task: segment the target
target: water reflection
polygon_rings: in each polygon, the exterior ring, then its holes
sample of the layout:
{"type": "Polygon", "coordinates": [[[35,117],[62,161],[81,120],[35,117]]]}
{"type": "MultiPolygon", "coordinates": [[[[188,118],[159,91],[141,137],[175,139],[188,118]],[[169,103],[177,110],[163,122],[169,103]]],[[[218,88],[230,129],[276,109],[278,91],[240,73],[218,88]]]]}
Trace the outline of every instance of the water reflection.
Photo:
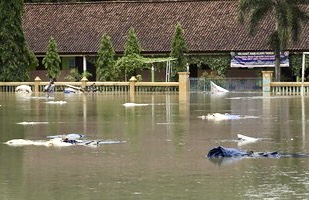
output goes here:
{"type": "Polygon", "coordinates": [[[302,127],[302,133],[303,143],[303,147],[305,147],[305,141],[306,133],[305,135],[306,131],[306,117],[305,112],[306,114],[305,109],[306,109],[305,106],[305,98],[303,95],[301,98],[301,103],[302,119],[302,123],[301,121],[302,127]]]}
{"type": "Polygon", "coordinates": [[[189,102],[180,101],[177,94],[150,94],[136,95],[133,102],[149,106],[125,107],[124,103],[130,102],[130,97],[125,94],[81,94],[73,95],[55,94],[53,101],[67,101],[62,105],[45,104],[45,98],[29,98],[15,94],[0,93],[0,121],[1,129],[0,138],[1,142],[17,138],[38,140],[50,135],[81,133],[90,139],[128,141],[124,144],[114,144],[102,145],[97,148],[50,148],[33,146],[14,148],[0,144],[0,199],[135,199],[304,199],[308,199],[308,158],[256,159],[226,160],[214,163],[204,156],[212,148],[219,145],[257,151],[277,151],[281,153],[308,153],[308,97],[286,96],[281,97],[265,96],[260,93],[230,93],[220,96],[212,94],[196,93],[190,95],[189,102]],[[258,116],[258,118],[219,121],[203,120],[197,117],[210,113],[226,113],[247,116],[258,116]],[[238,147],[237,137],[238,133],[264,139],[238,147]],[[20,125],[19,122],[49,122],[36,124],[20,125]]]}
{"type": "Polygon", "coordinates": [[[237,157],[228,157],[212,158],[208,158],[209,161],[215,164],[220,166],[225,165],[229,165],[233,163],[237,162],[243,159],[245,159],[245,157],[241,157],[239,156],[237,157]]]}

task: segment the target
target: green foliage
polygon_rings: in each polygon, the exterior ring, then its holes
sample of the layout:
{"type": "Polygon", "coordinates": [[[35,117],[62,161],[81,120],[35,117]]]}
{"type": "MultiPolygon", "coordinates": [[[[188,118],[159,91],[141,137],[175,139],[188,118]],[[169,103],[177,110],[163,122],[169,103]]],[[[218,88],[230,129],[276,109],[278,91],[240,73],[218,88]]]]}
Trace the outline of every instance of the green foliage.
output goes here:
{"type": "Polygon", "coordinates": [[[290,55],[290,58],[289,58],[291,70],[295,76],[299,76],[301,75],[302,59],[302,55],[298,54],[294,55],[290,55]]]}
{"type": "Polygon", "coordinates": [[[298,40],[301,31],[302,23],[306,23],[308,20],[308,14],[300,9],[299,5],[305,1],[280,0],[282,1],[266,0],[261,1],[253,0],[239,0],[239,9],[240,7],[239,16],[240,22],[244,23],[246,17],[249,22],[249,33],[253,35],[256,33],[259,28],[259,24],[265,20],[266,16],[270,14],[275,17],[275,30],[271,34],[268,42],[270,46],[276,53],[275,72],[276,81],[280,81],[280,71],[279,52],[283,51],[286,47],[287,42],[291,39],[295,42],[298,40]]]}
{"type": "Polygon", "coordinates": [[[136,74],[136,78],[138,82],[141,82],[142,80],[142,75],[138,74],[137,76],[136,74]]]}
{"type": "Polygon", "coordinates": [[[218,75],[215,71],[207,72],[207,71],[203,73],[202,76],[203,77],[205,77],[207,79],[214,80],[218,80],[223,79],[223,76],[218,75]]]}
{"type": "Polygon", "coordinates": [[[123,75],[125,80],[132,78],[130,77],[134,75],[135,75],[136,69],[142,68],[143,64],[143,57],[139,55],[135,54],[131,54],[133,55],[124,56],[121,58],[117,60],[116,65],[120,70],[122,72],[124,72],[125,73],[121,75],[123,75]]]}
{"type": "Polygon", "coordinates": [[[140,46],[138,38],[135,32],[134,28],[131,27],[129,30],[129,31],[125,45],[124,56],[132,55],[135,54],[140,55],[140,54],[142,50],[141,46],[140,46]]]}
{"type": "Polygon", "coordinates": [[[279,33],[278,35],[278,31],[274,31],[273,34],[272,32],[268,41],[268,43],[271,49],[275,50],[280,49],[281,49],[280,38],[279,33]]]}
{"type": "Polygon", "coordinates": [[[70,70],[70,75],[66,76],[65,79],[66,80],[75,82],[82,81],[80,80],[84,77],[88,78],[92,76],[92,74],[87,71],[84,72],[80,74],[78,71],[78,69],[74,68],[70,70]]]}
{"type": "MultiPolygon", "coordinates": [[[[291,70],[295,76],[301,76],[302,62],[302,54],[294,54],[290,55],[290,57],[289,62],[290,60],[290,66],[291,70]]],[[[309,64],[309,55],[306,55],[305,64],[305,69],[307,69],[309,64]]]]}
{"type": "Polygon", "coordinates": [[[90,72],[86,71],[84,71],[81,75],[81,79],[80,80],[84,77],[88,78],[92,76],[92,74],[90,72]]]}
{"type": "Polygon", "coordinates": [[[37,65],[37,61],[33,54],[29,49],[25,40],[24,34],[22,28],[22,22],[23,6],[24,4],[22,0],[14,0],[8,1],[0,1],[0,26],[1,24],[0,33],[0,81],[24,81],[29,80],[29,67],[32,66],[37,65]]]}
{"type": "Polygon", "coordinates": [[[173,37],[171,47],[171,51],[170,56],[177,59],[173,62],[176,65],[174,69],[175,75],[177,75],[177,72],[186,71],[186,70],[187,61],[186,54],[188,51],[183,35],[183,30],[180,24],[178,23],[175,28],[174,36],[173,37]]]}
{"type": "Polygon", "coordinates": [[[136,73],[136,69],[141,68],[142,68],[143,64],[143,57],[139,53],[143,50],[142,49],[139,43],[138,38],[133,28],[130,28],[125,45],[124,56],[117,60],[116,64],[116,68],[120,70],[120,72],[125,73],[121,75],[123,75],[125,80],[129,79],[136,73]]]}
{"type": "Polygon", "coordinates": [[[64,79],[69,81],[73,81],[73,82],[81,80],[82,77],[81,76],[76,68],[70,70],[70,75],[66,76],[64,79]]]}
{"type": "Polygon", "coordinates": [[[61,61],[60,57],[58,53],[56,40],[52,37],[51,37],[48,44],[48,47],[46,55],[43,60],[43,63],[48,72],[47,76],[53,78],[55,81],[60,73],[60,65],[61,61]]]}
{"type": "Polygon", "coordinates": [[[190,56],[189,59],[190,64],[195,64],[198,66],[196,67],[201,67],[202,64],[207,64],[210,68],[212,70],[215,72],[216,76],[224,77],[227,70],[230,64],[230,55],[227,55],[223,54],[221,55],[212,55],[194,56],[190,56]]]}
{"type": "Polygon", "coordinates": [[[37,67],[39,63],[38,60],[35,55],[32,51],[28,52],[30,53],[30,57],[31,61],[29,68],[31,70],[36,70],[36,66],[37,67]]]}
{"type": "Polygon", "coordinates": [[[96,73],[98,82],[99,81],[113,81],[117,80],[118,77],[120,72],[119,71],[117,67],[116,69],[115,62],[115,53],[110,37],[106,34],[104,34],[101,39],[101,41],[98,53],[98,58],[95,64],[96,68],[96,73]]]}

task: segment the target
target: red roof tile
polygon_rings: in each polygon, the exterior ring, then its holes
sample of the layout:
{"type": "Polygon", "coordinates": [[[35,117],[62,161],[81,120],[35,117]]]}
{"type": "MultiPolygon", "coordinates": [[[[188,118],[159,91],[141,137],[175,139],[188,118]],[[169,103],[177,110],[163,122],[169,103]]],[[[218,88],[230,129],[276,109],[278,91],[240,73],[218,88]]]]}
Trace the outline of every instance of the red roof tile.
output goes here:
{"type": "MultiPolygon", "coordinates": [[[[142,47],[144,53],[170,52],[171,41],[174,33],[176,24],[179,22],[184,30],[184,35],[189,51],[196,53],[250,50],[269,50],[266,39],[269,34],[274,28],[274,24],[271,19],[264,22],[255,36],[248,36],[248,26],[240,24],[238,20],[238,1],[229,0],[213,1],[184,1],[122,2],[113,1],[86,3],[53,3],[25,4],[25,12],[23,18],[23,25],[25,33],[29,46],[35,53],[42,54],[46,52],[47,44],[51,36],[56,39],[58,46],[58,50],[60,54],[81,54],[85,53],[96,54],[98,50],[101,36],[106,33],[111,37],[114,47],[117,52],[122,52],[124,47],[127,34],[130,27],[134,27],[142,47]]],[[[297,44],[288,44],[288,50],[297,51],[309,51],[309,23],[303,30],[300,40],[297,44]]],[[[307,8],[309,11],[309,4],[307,8]]]]}

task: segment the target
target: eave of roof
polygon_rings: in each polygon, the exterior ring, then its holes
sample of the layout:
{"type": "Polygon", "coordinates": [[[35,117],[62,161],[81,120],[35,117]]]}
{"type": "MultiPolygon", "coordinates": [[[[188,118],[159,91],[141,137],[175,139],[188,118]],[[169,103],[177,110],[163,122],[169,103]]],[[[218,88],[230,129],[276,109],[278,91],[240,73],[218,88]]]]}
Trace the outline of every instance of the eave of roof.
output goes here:
{"type": "MultiPolygon", "coordinates": [[[[23,18],[23,27],[28,44],[33,51],[38,54],[42,54],[46,52],[47,44],[51,36],[57,40],[59,54],[95,54],[98,50],[101,37],[105,32],[110,36],[116,52],[123,52],[125,41],[130,27],[134,28],[138,37],[144,53],[169,52],[176,24],[179,22],[182,26],[186,43],[190,52],[218,52],[241,51],[269,50],[266,40],[270,33],[274,28],[274,24],[271,19],[263,22],[255,36],[248,36],[248,24],[240,24],[238,20],[238,1],[234,0],[214,0],[210,1],[112,1],[80,3],[45,3],[25,4],[25,12],[23,18]]],[[[309,51],[309,38],[307,33],[309,32],[309,26],[308,24],[303,28],[300,40],[295,44],[289,43],[287,50],[296,51],[309,51]]]]}

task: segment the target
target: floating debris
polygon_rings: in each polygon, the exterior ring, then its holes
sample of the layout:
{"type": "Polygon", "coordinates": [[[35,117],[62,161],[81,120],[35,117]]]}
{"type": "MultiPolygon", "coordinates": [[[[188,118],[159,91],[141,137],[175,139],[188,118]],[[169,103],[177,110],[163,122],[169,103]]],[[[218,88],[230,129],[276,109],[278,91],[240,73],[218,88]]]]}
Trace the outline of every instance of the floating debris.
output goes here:
{"type": "Polygon", "coordinates": [[[245,119],[256,118],[260,118],[256,116],[237,115],[232,114],[224,113],[226,114],[216,113],[211,113],[213,114],[201,115],[203,116],[198,116],[198,118],[200,118],[204,120],[204,119],[217,121],[226,120],[234,120],[245,119]]]}
{"type": "Polygon", "coordinates": [[[43,103],[52,104],[65,104],[68,102],[64,101],[48,101],[43,103]]]}
{"type": "Polygon", "coordinates": [[[96,147],[102,144],[117,144],[126,143],[126,141],[112,140],[83,140],[84,136],[84,135],[76,133],[71,133],[73,134],[61,135],[48,136],[46,137],[50,140],[38,140],[18,139],[13,139],[6,142],[4,143],[10,146],[27,146],[31,145],[40,146],[45,146],[49,147],[53,146],[57,147],[76,146],[85,146],[96,147]]]}
{"type": "Polygon", "coordinates": [[[15,92],[22,93],[32,93],[31,87],[28,85],[20,85],[15,88],[15,92]]]}
{"type": "Polygon", "coordinates": [[[38,125],[43,124],[47,124],[50,122],[29,122],[23,121],[25,122],[19,122],[15,124],[24,125],[38,125]]]}
{"type": "Polygon", "coordinates": [[[131,103],[124,103],[123,106],[128,107],[142,106],[147,106],[150,104],[145,104],[131,103]]]}
{"type": "Polygon", "coordinates": [[[212,81],[210,81],[211,88],[211,92],[214,93],[221,92],[225,93],[229,92],[229,91],[217,85],[212,81]]]}

